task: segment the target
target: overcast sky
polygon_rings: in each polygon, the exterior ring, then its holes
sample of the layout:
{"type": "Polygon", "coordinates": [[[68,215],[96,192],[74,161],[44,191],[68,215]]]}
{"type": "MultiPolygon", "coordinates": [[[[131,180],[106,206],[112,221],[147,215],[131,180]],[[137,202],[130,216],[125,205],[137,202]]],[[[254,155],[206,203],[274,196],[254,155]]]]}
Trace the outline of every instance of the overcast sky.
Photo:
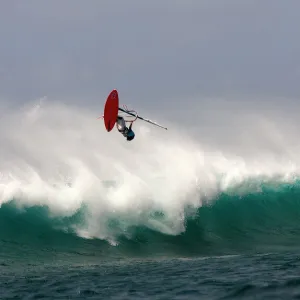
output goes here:
{"type": "Polygon", "coordinates": [[[49,99],[59,98],[63,101],[91,105],[104,99],[112,88],[117,88],[124,99],[147,106],[156,106],[163,101],[180,101],[190,97],[220,97],[234,95],[259,95],[271,98],[275,96],[296,98],[300,96],[300,0],[244,0],[193,0],[109,1],[91,0],[87,1],[71,0],[26,1],[2,0],[0,12],[0,98],[21,103],[45,96],[49,99]]]}

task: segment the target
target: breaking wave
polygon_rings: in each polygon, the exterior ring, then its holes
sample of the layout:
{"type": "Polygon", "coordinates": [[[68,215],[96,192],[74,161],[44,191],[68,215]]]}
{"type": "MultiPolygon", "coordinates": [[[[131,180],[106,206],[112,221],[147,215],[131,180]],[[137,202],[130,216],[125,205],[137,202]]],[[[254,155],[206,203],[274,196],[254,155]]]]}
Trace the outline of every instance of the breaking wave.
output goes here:
{"type": "MultiPolygon", "coordinates": [[[[149,256],[234,254],[249,251],[267,251],[289,247],[296,247],[299,243],[300,190],[299,181],[299,163],[297,159],[297,144],[282,148],[282,139],[276,145],[272,131],[272,144],[268,138],[268,147],[249,152],[249,146],[242,156],[242,147],[224,150],[219,146],[208,146],[198,142],[192,135],[188,136],[181,128],[166,133],[144,124],[136,124],[136,139],[129,143],[117,132],[105,133],[102,124],[92,112],[56,104],[42,104],[33,109],[7,113],[1,119],[0,135],[2,139],[0,153],[0,191],[1,257],[6,259],[10,257],[15,258],[26,255],[47,255],[102,258],[149,256]]],[[[285,146],[291,141],[285,140],[285,146]]]]}

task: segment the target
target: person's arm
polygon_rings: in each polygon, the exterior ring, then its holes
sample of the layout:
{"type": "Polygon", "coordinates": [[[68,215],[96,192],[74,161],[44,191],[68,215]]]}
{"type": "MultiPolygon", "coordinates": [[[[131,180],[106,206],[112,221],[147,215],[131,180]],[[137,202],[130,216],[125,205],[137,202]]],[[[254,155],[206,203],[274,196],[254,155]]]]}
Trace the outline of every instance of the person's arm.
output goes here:
{"type": "Polygon", "coordinates": [[[130,131],[133,123],[132,121],[129,127],[129,129],[130,131]]]}

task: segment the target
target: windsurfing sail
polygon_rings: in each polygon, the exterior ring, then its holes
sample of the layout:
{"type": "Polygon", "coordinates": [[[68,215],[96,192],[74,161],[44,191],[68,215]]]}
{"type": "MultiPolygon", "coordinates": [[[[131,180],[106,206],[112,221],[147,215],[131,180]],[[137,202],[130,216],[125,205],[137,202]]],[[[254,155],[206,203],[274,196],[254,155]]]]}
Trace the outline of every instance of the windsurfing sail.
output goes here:
{"type": "Polygon", "coordinates": [[[111,92],[108,96],[104,107],[104,114],[102,117],[98,117],[104,119],[104,123],[107,131],[110,132],[113,128],[116,122],[118,114],[118,111],[121,111],[131,116],[135,117],[135,120],[129,122],[133,122],[137,119],[139,119],[159,127],[164,129],[167,130],[167,128],[155,122],[140,116],[136,113],[133,113],[136,111],[128,110],[126,106],[124,109],[123,109],[119,107],[119,98],[117,90],[113,89],[111,92]]]}
{"type": "Polygon", "coordinates": [[[121,108],[119,108],[119,110],[126,113],[139,119],[154,125],[164,129],[167,130],[167,128],[155,122],[148,119],[146,119],[137,115],[136,115],[131,112],[121,108]]]}

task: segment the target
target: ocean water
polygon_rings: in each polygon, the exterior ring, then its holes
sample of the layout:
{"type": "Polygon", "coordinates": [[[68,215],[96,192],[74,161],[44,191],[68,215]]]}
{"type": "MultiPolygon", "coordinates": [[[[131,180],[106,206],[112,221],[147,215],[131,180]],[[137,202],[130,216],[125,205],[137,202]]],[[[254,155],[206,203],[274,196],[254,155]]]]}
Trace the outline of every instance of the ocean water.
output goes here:
{"type": "Polygon", "coordinates": [[[143,124],[136,124],[136,141],[128,143],[116,132],[107,134],[92,112],[51,103],[6,113],[0,120],[1,147],[0,152],[0,295],[1,299],[300,299],[300,293],[300,174],[296,134],[284,123],[278,128],[257,120],[252,124],[239,123],[240,134],[248,127],[247,138],[242,139],[236,135],[236,144],[233,143],[233,134],[228,136],[229,144],[224,144],[225,128],[218,127],[219,140],[213,131],[202,132],[203,136],[220,141],[218,145],[182,134],[183,128],[166,133],[143,124]]]}

